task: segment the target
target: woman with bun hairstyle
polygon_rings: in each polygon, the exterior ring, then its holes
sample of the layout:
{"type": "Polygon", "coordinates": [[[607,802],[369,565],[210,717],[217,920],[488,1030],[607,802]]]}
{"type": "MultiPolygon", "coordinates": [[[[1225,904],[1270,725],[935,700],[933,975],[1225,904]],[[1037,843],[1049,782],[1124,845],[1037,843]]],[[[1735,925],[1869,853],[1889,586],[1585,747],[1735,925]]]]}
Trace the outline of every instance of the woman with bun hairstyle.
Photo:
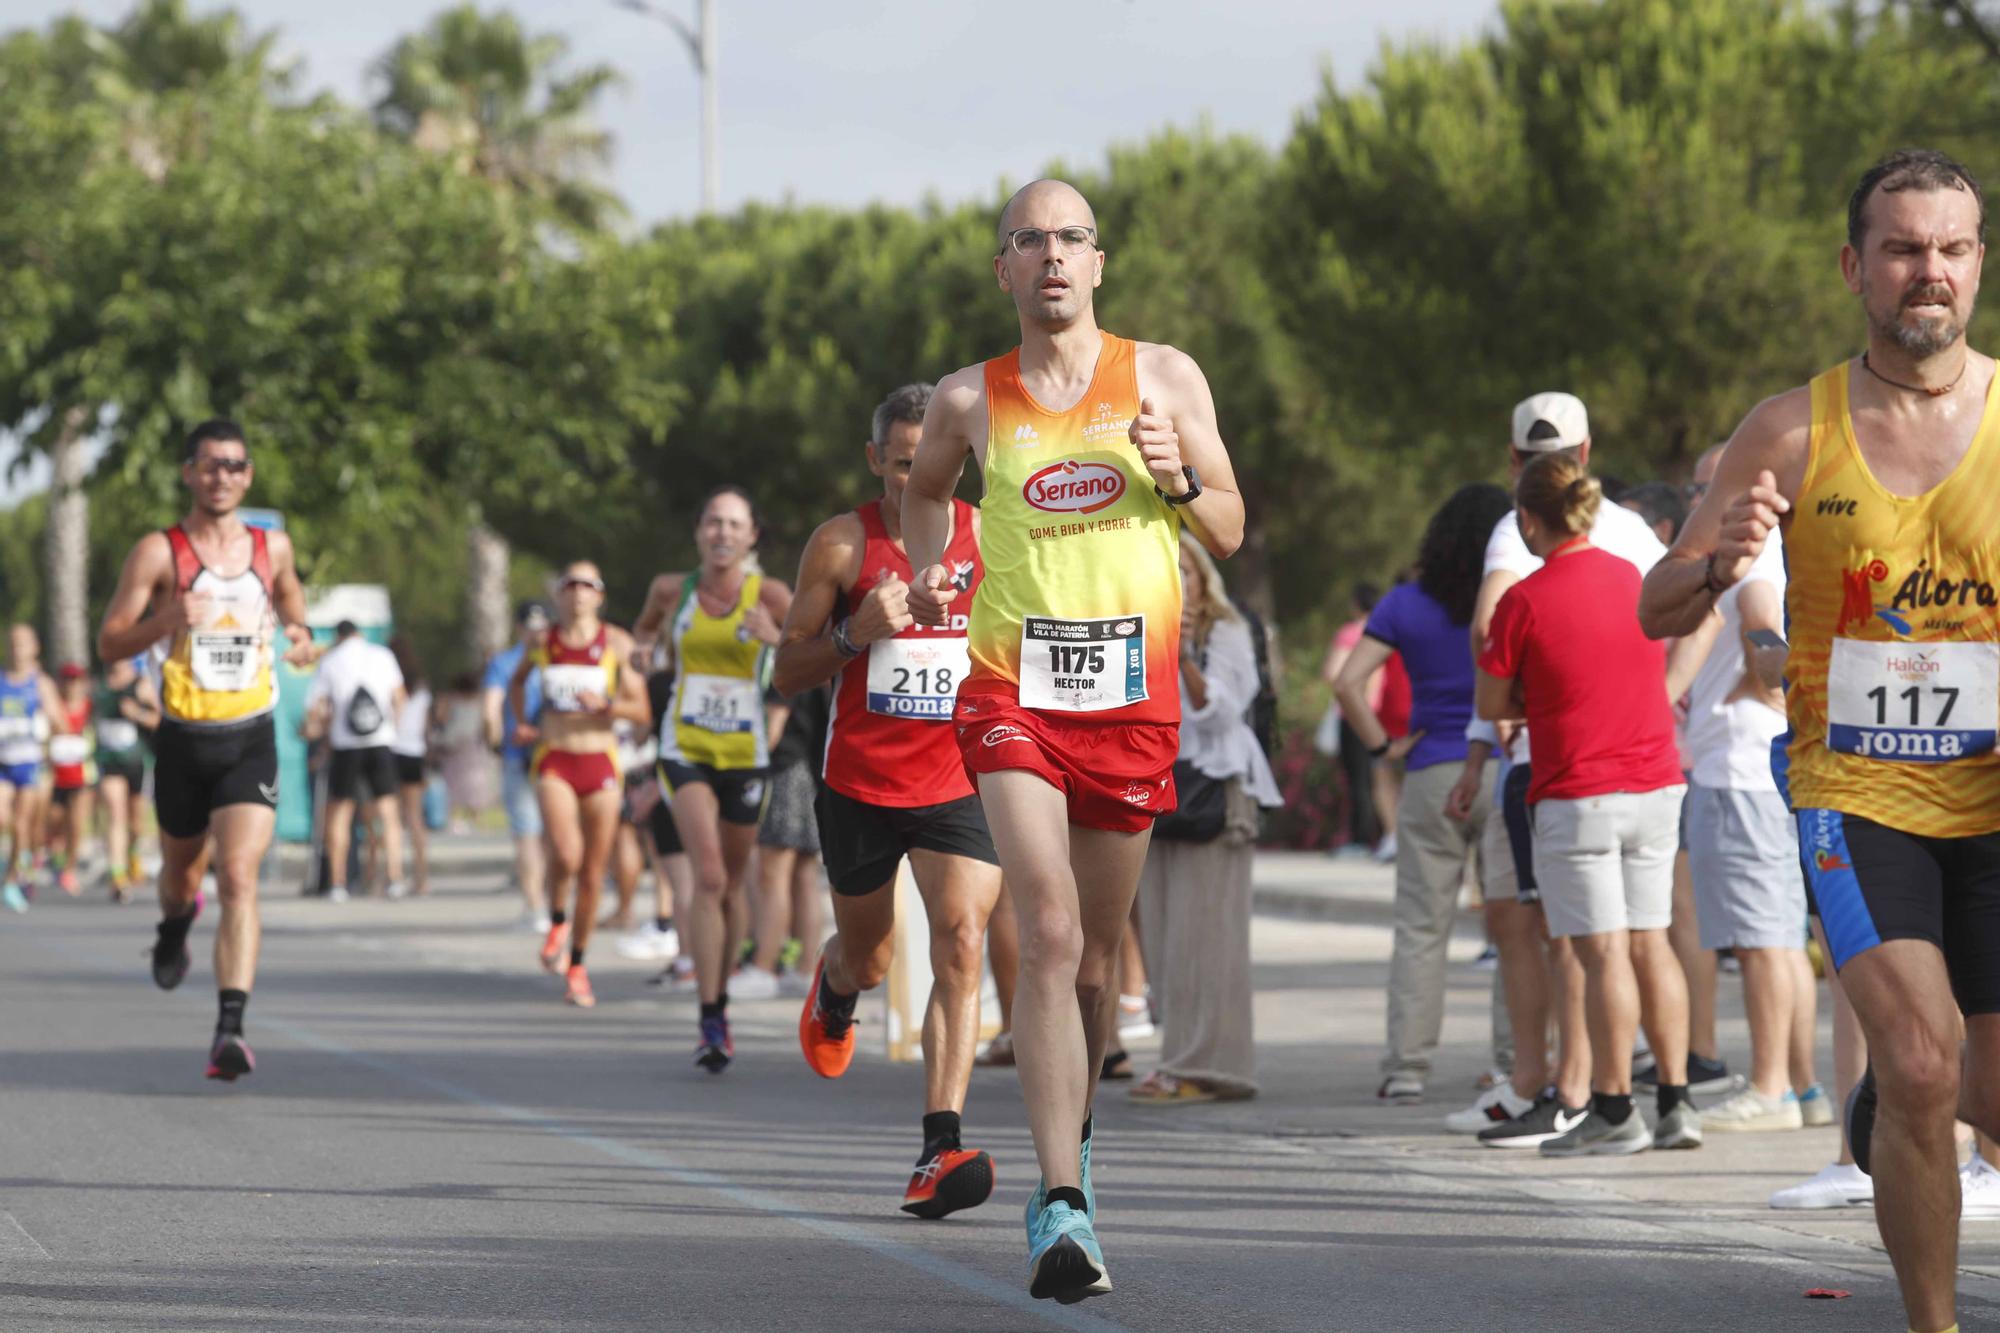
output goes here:
{"type": "Polygon", "coordinates": [[[1524,468],[1514,497],[1521,536],[1543,565],[1502,596],[1477,665],[1476,705],[1481,718],[1527,721],[1536,739],[1528,802],[1534,831],[1534,867],[1551,936],[1571,938],[1586,977],[1586,1020],[1592,1052],[1592,1105],[1576,1109],[1568,1132],[1539,1145],[1544,1156],[1621,1155],[1656,1147],[1699,1147],[1702,1127],[1686,1086],[1688,1003],[1685,979],[1667,938],[1680,807],[1685,789],[1676,749],[1663,643],[1647,640],[1636,619],[1641,577],[1633,565],[1592,545],[1588,535],[1603,499],[1601,486],[1574,456],[1545,453],[1524,468]],[[1656,1127],[1651,1130],[1633,1104],[1631,1069],[1635,1032],[1642,1017],[1660,1069],[1656,1127]]]}

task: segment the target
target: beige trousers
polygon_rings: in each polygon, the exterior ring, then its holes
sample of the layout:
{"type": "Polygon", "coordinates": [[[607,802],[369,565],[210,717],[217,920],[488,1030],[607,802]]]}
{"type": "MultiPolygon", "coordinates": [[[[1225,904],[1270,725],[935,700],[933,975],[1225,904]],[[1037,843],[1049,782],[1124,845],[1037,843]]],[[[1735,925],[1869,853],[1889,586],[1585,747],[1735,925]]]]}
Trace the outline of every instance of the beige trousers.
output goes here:
{"type": "Polygon", "coordinates": [[[1225,1097],[1256,1094],[1251,950],[1253,844],[1258,825],[1256,806],[1233,779],[1228,786],[1228,815],[1222,835],[1207,843],[1154,840],[1150,845],[1138,890],[1142,948],[1162,1028],[1160,1071],[1210,1086],[1225,1097]]]}
{"type": "MultiPolygon", "coordinates": [[[[1487,820],[1492,817],[1490,767],[1481,782],[1471,818],[1461,823],[1444,815],[1445,800],[1464,768],[1460,763],[1440,763],[1406,774],[1399,811],[1394,913],[1394,939],[1388,986],[1388,1049],[1380,1065],[1384,1075],[1405,1074],[1424,1079],[1440,1037],[1446,985],[1447,947],[1467,871],[1476,865],[1487,820]]],[[[1504,1007],[1496,1003],[1495,1046],[1504,1023],[1504,1007]]]]}

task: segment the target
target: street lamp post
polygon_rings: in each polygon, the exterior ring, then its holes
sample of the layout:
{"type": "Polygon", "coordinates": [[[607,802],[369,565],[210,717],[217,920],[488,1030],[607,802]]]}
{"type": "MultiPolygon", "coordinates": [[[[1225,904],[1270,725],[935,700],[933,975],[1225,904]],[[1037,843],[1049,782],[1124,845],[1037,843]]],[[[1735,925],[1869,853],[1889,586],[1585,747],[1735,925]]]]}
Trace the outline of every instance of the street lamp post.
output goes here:
{"type": "Polygon", "coordinates": [[[702,105],[701,163],[702,167],[702,213],[712,214],[719,209],[720,177],[719,111],[716,73],[718,48],[715,0],[697,0],[698,18],[695,26],[650,0],[612,0],[620,7],[656,20],[668,26],[685,44],[701,79],[702,105]]]}

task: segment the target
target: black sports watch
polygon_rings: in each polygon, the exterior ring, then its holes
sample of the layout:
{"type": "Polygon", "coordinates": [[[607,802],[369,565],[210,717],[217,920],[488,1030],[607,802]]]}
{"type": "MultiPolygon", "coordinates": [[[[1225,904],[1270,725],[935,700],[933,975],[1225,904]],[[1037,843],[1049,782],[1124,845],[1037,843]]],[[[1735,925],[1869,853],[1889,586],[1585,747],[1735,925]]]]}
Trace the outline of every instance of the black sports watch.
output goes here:
{"type": "Polygon", "coordinates": [[[1160,499],[1170,506],[1177,507],[1185,506],[1196,499],[1204,492],[1195,468],[1190,465],[1184,465],[1182,471],[1189,484],[1189,490],[1177,496],[1168,494],[1156,484],[1155,490],[1160,499]]]}

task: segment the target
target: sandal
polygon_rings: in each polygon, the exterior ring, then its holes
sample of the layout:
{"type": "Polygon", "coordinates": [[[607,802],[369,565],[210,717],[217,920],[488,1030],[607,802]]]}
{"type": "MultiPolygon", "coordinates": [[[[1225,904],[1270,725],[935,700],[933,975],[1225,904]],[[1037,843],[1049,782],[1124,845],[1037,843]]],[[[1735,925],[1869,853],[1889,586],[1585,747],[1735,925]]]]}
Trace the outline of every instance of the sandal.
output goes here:
{"type": "Polygon", "coordinates": [[[1015,1062],[1011,1033],[1004,1031],[997,1034],[977,1056],[974,1063],[982,1067],[1012,1067],[1015,1062]]]}
{"type": "Polygon", "coordinates": [[[1100,1072],[1100,1080],[1121,1081],[1130,1080],[1135,1076],[1129,1054],[1121,1050],[1106,1054],[1100,1072]]]}
{"type": "Polygon", "coordinates": [[[1160,1071],[1155,1071],[1128,1091],[1128,1096],[1136,1103],[1159,1106],[1188,1105],[1215,1101],[1219,1098],[1214,1091],[1191,1080],[1182,1079],[1160,1071]]]}

